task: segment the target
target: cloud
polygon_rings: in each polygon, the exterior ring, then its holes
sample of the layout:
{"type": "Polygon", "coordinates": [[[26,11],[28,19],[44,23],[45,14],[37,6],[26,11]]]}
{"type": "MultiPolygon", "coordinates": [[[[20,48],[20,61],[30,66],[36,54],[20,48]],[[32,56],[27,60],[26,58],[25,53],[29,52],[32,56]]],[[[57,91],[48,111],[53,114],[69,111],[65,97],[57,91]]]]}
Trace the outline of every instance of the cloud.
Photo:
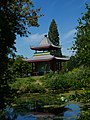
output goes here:
{"type": "Polygon", "coordinates": [[[26,38],[24,40],[30,44],[30,46],[34,45],[34,46],[40,43],[40,42],[46,33],[41,34],[35,33],[37,34],[33,34],[26,38]]]}
{"type": "Polygon", "coordinates": [[[65,34],[63,38],[64,40],[68,39],[73,36],[74,36],[74,35],[76,31],[74,28],[73,30],[71,30],[67,33],[65,34]]]}
{"type": "Polygon", "coordinates": [[[71,48],[72,45],[74,40],[74,35],[76,31],[77,30],[73,29],[68,32],[62,35],[62,40],[61,38],[62,42],[61,40],[62,48],[63,55],[64,54],[70,56],[72,55],[72,52],[66,49],[71,48]]]}

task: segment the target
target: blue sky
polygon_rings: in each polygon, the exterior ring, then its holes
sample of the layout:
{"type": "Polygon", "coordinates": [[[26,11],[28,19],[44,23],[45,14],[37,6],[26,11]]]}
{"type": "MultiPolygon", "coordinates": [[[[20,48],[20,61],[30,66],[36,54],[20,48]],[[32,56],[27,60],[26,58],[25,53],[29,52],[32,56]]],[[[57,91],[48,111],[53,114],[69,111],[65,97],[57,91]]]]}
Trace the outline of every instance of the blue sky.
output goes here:
{"type": "Polygon", "coordinates": [[[28,38],[26,37],[21,37],[23,38],[17,37],[16,42],[17,53],[15,54],[20,55],[22,55],[29,58],[33,55],[34,51],[33,52],[30,48],[30,46],[34,45],[34,46],[38,45],[44,36],[44,35],[48,33],[50,24],[53,18],[54,19],[55,19],[57,26],[60,38],[60,44],[62,47],[62,51],[63,55],[69,56],[73,55],[71,54],[73,53],[68,50],[67,49],[71,47],[74,41],[73,37],[76,30],[75,29],[78,24],[77,20],[83,16],[80,14],[85,12],[85,5],[86,1],[90,6],[90,0],[33,0],[35,8],[40,7],[41,9],[40,13],[44,14],[44,16],[40,18],[38,22],[39,22],[40,26],[38,27],[33,27],[29,28],[29,29],[31,33],[28,38]]]}

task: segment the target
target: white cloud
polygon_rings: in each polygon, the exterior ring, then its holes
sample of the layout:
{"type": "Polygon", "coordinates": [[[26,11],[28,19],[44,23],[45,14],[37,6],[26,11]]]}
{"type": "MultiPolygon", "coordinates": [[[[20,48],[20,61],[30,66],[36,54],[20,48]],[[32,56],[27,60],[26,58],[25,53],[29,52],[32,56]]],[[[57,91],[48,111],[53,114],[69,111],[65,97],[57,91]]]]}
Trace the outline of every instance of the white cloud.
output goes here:
{"type": "Polygon", "coordinates": [[[34,46],[38,44],[39,44],[39,43],[42,39],[46,33],[41,34],[35,33],[37,34],[32,34],[28,37],[24,39],[24,40],[30,44],[31,46],[34,45],[34,46]]]}
{"type": "Polygon", "coordinates": [[[76,31],[74,28],[73,30],[71,30],[63,36],[64,41],[65,40],[73,36],[74,36],[74,35],[76,31]]]}
{"type": "Polygon", "coordinates": [[[73,29],[71,30],[65,34],[62,35],[61,41],[63,54],[70,56],[72,55],[72,52],[69,50],[66,49],[71,48],[72,45],[74,40],[74,35],[76,31],[77,30],[73,29]]]}

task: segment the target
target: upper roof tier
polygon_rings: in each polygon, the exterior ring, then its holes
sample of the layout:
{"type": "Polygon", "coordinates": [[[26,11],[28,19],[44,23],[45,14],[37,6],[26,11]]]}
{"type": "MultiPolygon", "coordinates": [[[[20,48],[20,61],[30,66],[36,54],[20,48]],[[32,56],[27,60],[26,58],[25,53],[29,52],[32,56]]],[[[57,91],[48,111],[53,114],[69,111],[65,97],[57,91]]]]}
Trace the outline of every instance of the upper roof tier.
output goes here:
{"type": "Polygon", "coordinates": [[[52,43],[47,36],[46,34],[43,39],[41,41],[39,45],[39,46],[34,47],[33,45],[31,48],[33,50],[40,50],[38,51],[45,50],[51,50],[60,49],[60,46],[57,46],[52,43]]]}

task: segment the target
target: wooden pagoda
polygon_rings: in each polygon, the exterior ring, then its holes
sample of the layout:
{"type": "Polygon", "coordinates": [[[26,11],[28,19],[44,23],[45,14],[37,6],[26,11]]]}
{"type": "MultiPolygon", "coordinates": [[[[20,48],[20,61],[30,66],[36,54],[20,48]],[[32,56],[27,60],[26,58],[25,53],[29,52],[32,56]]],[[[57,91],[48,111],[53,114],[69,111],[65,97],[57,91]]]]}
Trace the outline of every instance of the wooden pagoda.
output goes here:
{"type": "Polygon", "coordinates": [[[42,74],[51,72],[60,71],[62,69],[61,62],[67,61],[70,59],[68,58],[57,57],[57,56],[51,54],[49,51],[54,51],[61,48],[59,47],[61,46],[57,46],[53,45],[53,43],[49,40],[47,36],[45,34],[45,36],[41,41],[39,45],[40,46],[34,47],[32,45],[31,49],[34,50],[35,50],[35,52],[33,56],[29,59],[24,59],[24,61],[26,61],[32,64],[32,73],[30,74],[35,75],[42,75],[42,74]]]}

